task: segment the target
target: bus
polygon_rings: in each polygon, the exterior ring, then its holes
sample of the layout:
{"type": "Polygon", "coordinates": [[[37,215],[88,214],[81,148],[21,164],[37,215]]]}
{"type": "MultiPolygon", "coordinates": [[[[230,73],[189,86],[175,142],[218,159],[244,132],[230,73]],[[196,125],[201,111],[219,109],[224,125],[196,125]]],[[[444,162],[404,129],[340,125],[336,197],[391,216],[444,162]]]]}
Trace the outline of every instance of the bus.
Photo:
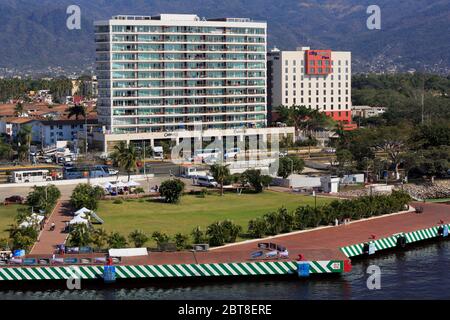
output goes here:
{"type": "Polygon", "coordinates": [[[64,179],[69,180],[75,179],[90,178],[109,177],[111,174],[108,167],[103,165],[96,165],[98,166],[88,167],[65,167],[63,173],[63,175],[64,179]]]}
{"type": "Polygon", "coordinates": [[[207,158],[217,158],[219,154],[222,151],[218,148],[213,148],[215,149],[204,149],[196,150],[194,153],[194,158],[206,159],[207,158]]]}
{"type": "Polygon", "coordinates": [[[32,170],[24,171],[26,170],[22,171],[13,171],[11,174],[11,182],[16,183],[38,182],[52,181],[53,180],[49,170],[32,170]]]}

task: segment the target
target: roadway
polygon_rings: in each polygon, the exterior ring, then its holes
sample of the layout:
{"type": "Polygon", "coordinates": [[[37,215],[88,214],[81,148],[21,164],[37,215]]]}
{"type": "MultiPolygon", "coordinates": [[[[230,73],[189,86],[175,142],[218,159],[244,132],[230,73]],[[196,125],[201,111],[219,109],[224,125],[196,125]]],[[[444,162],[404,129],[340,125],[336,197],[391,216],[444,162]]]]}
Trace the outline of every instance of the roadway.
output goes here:
{"type": "MultiPolygon", "coordinates": [[[[4,201],[5,198],[15,195],[19,195],[25,198],[32,189],[32,187],[28,187],[20,186],[20,184],[10,184],[10,188],[0,188],[0,202],[4,201]]],[[[156,185],[160,186],[162,182],[169,179],[169,176],[156,176],[158,177],[149,178],[148,185],[146,180],[135,180],[141,184],[141,186],[147,191],[152,188],[156,185]]],[[[81,182],[74,180],[73,184],[67,185],[59,185],[57,186],[61,193],[61,200],[68,200],[76,186],[81,182]]],[[[185,183],[187,188],[190,189],[192,186],[192,179],[182,179],[185,183]]],[[[111,177],[111,181],[117,180],[115,177],[111,177]]],[[[120,180],[126,181],[126,178],[120,180]]],[[[51,182],[48,183],[51,184],[51,182]]]]}

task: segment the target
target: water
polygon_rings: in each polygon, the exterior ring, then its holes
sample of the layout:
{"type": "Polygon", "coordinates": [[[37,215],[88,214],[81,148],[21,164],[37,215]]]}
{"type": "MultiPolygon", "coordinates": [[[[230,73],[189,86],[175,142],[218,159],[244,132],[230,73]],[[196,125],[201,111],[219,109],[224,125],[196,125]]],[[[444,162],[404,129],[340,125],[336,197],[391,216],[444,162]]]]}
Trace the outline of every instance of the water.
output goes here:
{"type": "Polygon", "coordinates": [[[355,262],[351,273],[338,276],[313,278],[300,280],[295,277],[275,280],[271,279],[254,281],[243,281],[235,282],[227,280],[212,283],[196,282],[180,284],[174,284],[169,282],[162,284],[149,284],[138,287],[122,288],[104,288],[100,289],[86,288],[80,291],[72,291],[61,289],[40,290],[15,288],[15,290],[2,290],[0,285],[0,300],[26,299],[31,300],[61,299],[78,300],[120,300],[124,299],[141,300],[189,299],[196,300],[204,300],[215,299],[224,300],[235,299],[239,300],[250,299],[288,299],[292,300],[321,299],[450,299],[450,241],[423,245],[410,249],[404,252],[384,254],[373,259],[355,262]],[[368,290],[366,284],[369,275],[365,272],[370,265],[378,265],[381,269],[381,290],[368,290]]]}

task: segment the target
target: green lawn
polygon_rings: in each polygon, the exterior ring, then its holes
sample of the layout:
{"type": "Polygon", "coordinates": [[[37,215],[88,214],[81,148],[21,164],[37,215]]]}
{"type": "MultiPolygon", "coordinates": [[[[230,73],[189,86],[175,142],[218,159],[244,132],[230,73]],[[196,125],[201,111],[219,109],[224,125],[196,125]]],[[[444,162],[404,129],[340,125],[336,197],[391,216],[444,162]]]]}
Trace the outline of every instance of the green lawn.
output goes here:
{"type": "Polygon", "coordinates": [[[18,205],[10,205],[4,206],[2,203],[0,206],[0,238],[7,238],[10,234],[6,231],[13,222],[14,222],[14,217],[16,216],[18,208],[22,206],[18,205]]]}
{"type": "MultiPolygon", "coordinates": [[[[214,222],[229,219],[242,226],[246,231],[248,221],[253,218],[259,217],[270,211],[276,210],[283,205],[291,211],[299,206],[309,204],[314,206],[314,197],[284,193],[267,191],[261,194],[226,194],[222,197],[218,195],[208,195],[204,198],[192,195],[184,196],[179,204],[174,205],[144,200],[131,200],[125,201],[121,204],[115,204],[111,201],[101,201],[97,213],[106,222],[102,227],[109,231],[116,231],[126,236],[135,229],[139,229],[149,234],[155,231],[160,231],[172,235],[179,233],[190,234],[193,229],[199,225],[205,230],[206,226],[214,222]]],[[[317,198],[317,205],[331,201],[331,199],[317,198]]]]}

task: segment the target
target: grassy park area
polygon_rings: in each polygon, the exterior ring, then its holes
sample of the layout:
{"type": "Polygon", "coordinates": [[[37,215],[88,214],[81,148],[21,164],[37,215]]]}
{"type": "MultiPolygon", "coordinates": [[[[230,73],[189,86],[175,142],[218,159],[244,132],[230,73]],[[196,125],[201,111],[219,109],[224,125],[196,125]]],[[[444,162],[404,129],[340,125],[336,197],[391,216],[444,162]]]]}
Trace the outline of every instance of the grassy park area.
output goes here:
{"type": "Polygon", "coordinates": [[[0,238],[6,238],[10,235],[9,234],[7,230],[10,226],[10,225],[14,223],[14,219],[17,213],[17,209],[22,206],[18,205],[1,205],[0,208],[0,238]]]}
{"type": "MultiPolygon", "coordinates": [[[[115,231],[127,235],[136,229],[142,230],[148,234],[158,231],[173,235],[179,232],[189,234],[197,226],[201,226],[204,231],[208,225],[217,221],[229,219],[242,226],[246,231],[248,220],[262,216],[271,211],[275,211],[283,206],[292,211],[299,206],[308,204],[314,206],[314,197],[286,193],[266,191],[260,194],[244,194],[240,195],[227,193],[222,197],[218,195],[208,195],[204,198],[193,195],[183,196],[179,204],[168,204],[147,200],[131,200],[125,201],[121,204],[115,204],[111,201],[100,201],[97,212],[106,223],[101,227],[108,231],[115,231]]],[[[317,198],[317,206],[329,202],[333,199],[317,198]]]]}

